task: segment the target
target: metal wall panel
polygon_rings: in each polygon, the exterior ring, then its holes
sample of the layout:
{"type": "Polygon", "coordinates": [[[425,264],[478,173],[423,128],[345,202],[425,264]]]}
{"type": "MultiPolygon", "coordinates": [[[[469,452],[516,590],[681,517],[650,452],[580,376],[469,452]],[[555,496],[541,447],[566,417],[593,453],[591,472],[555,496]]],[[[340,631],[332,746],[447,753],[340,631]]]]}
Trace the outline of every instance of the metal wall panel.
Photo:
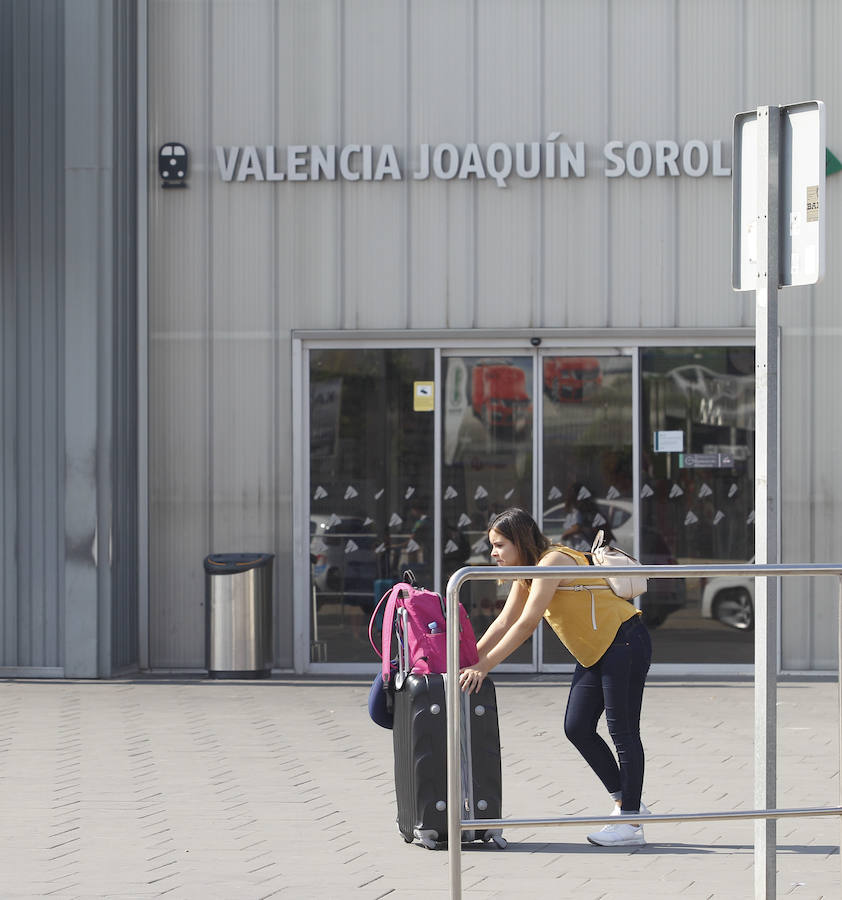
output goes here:
{"type": "Polygon", "coordinates": [[[609,322],[610,248],[608,238],[608,215],[611,181],[601,176],[603,170],[602,145],[614,136],[607,96],[614,66],[611,54],[608,2],[582,4],[575,0],[546,4],[542,38],[544,111],[537,137],[545,141],[551,134],[561,132],[561,139],[569,142],[586,141],[587,172],[594,173],[585,178],[554,179],[543,185],[542,275],[539,299],[542,325],[558,327],[601,327],[609,322]]]}
{"type": "MultiPolygon", "coordinates": [[[[608,324],[613,326],[650,327],[677,325],[676,307],[677,277],[676,231],[673,225],[679,186],[673,178],[650,176],[644,178],[618,177],[610,187],[608,239],[611,247],[610,265],[611,276],[608,324]]],[[[643,140],[650,144],[659,137],[675,134],[677,125],[676,62],[677,5],[649,0],[633,4],[613,4],[609,30],[611,41],[610,123],[616,139],[625,139],[627,148],[632,141],[643,140]]]]}
{"type": "MultiPolygon", "coordinates": [[[[508,178],[509,186],[500,189],[488,178],[476,192],[475,251],[476,302],[474,326],[483,328],[512,326],[512,311],[516,308],[519,325],[538,326],[537,273],[541,257],[533,251],[540,246],[540,219],[536,214],[540,204],[541,185],[538,180],[508,178]]],[[[474,65],[476,73],[476,129],[474,139],[484,148],[495,142],[513,144],[519,139],[525,141],[540,138],[541,24],[537,6],[531,4],[526,6],[514,0],[496,0],[477,6],[476,37],[474,65]]]]}
{"type": "Polygon", "coordinates": [[[746,0],[745,62],[747,110],[765,104],[785,104],[813,98],[811,92],[814,88],[813,79],[812,48],[816,29],[822,27],[811,15],[813,3],[795,2],[778,2],[770,3],[766,0],[746,0]]]}
{"type": "MultiPolygon", "coordinates": [[[[0,658],[12,658],[16,649],[16,604],[11,601],[17,594],[17,567],[14,563],[17,540],[16,370],[17,364],[16,345],[16,279],[14,255],[14,224],[16,220],[13,188],[14,128],[2,128],[0,132],[0,499],[0,631],[2,638],[0,658]]],[[[14,35],[12,29],[12,0],[3,0],[0,4],[0,117],[7,122],[12,113],[12,87],[14,35]]]]}
{"type": "MultiPolygon", "coordinates": [[[[406,132],[407,78],[407,3],[390,0],[348,0],[344,5],[342,24],[342,110],[341,131],[343,142],[378,145],[402,142],[406,132]]],[[[403,275],[406,265],[406,193],[402,182],[386,180],[373,190],[359,189],[376,185],[343,185],[342,279],[343,283],[342,328],[357,328],[402,327],[407,319],[403,275]]]]}
{"type": "MultiPolygon", "coordinates": [[[[842,213],[839,206],[840,174],[827,179],[827,266],[824,280],[817,288],[788,288],[780,293],[780,320],[782,327],[781,367],[784,374],[781,407],[783,489],[781,495],[783,550],[786,560],[822,562],[839,558],[838,536],[842,527],[842,486],[838,477],[838,448],[842,439],[842,418],[839,414],[838,386],[842,380],[842,355],[839,351],[841,331],[839,298],[842,282],[835,252],[842,230],[842,213]]],[[[832,0],[786,10],[790,17],[776,26],[792,28],[800,46],[785,48],[786,55],[793,53],[805,69],[797,79],[801,95],[778,83],[776,90],[787,90],[788,101],[818,97],[826,103],[828,148],[840,157],[840,130],[835,112],[842,101],[842,67],[838,50],[842,27],[842,8],[832,0]]],[[[832,669],[836,667],[837,606],[838,586],[834,579],[814,579],[789,589],[785,579],[782,603],[782,657],[784,669],[832,669]]]]}
{"type": "Polygon", "coordinates": [[[139,650],[138,567],[138,455],[137,236],[137,33],[135,4],[116,4],[114,31],[115,52],[114,135],[115,144],[114,179],[115,218],[119,225],[114,231],[114,389],[113,393],[114,449],[114,487],[112,557],[111,672],[137,667],[139,650]]]}
{"type": "MultiPolygon", "coordinates": [[[[148,68],[150,209],[149,214],[149,452],[149,664],[158,667],[203,665],[204,650],[204,588],[203,557],[210,552],[211,512],[209,500],[210,443],[210,235],[215,215],[224,221],[228,212],[222,204],[211,205],[214,163],[211,145],[212,69],[210,38],[214,4],[178,3],[148,7],[148,68]],[[157,151],[166,141],[182,141],[192,153],[192,173],[187,190],[158,190],[157,151]]],[[[237,143],[223,131],[218,139],[237,143]]]]}
{"type": "MultiPolygon", "coordinates": [[[[747,109],[743,90],[741,4],[726,0],[713,0],[709,3],[680,4],[677,8],[677,35],[674,49],[677,68],[677,127],[674,134],[682,147],[688,140],[711,136],[722,137],[724,151],[723,166],[732,168],[731,135],[734,113],[747,109]],[[711,54],[711,47],[717,47],[716,55],[711,54]]],[[[729,219],[723,219],[723,210],[730,211],[731,179],[724,177],[682,178],[677,193],[675,236],[677,278],[674,319],[690,327],[720,320],[754,327],[754,296],[750,293],[736,293],[730,290],[731,229],[729,219]]]]}
{"type": "MultiPolygon", "coordinates": [[[[277,456],[275,425],[278,407],[275,365],[277,302],[273,197],[261,184],[248,184],[245,189],[213,193],[210,238],[209,328],[211,337],[208,363],[209,387],[210,497],[210,553],[243,551],[270,552],[277,543],[275,532],[275,463],[277,456]],[[231,235],[248,235],[249,240],[233,243],[231,235]],[[226,209],[224,215],[215,214],[219,207],[226,209]]],[[[276,83],[274,64],[278,26],[274,2],[256,2],[242,5],[230,4],[215,6],[211,26],[211,91],[221,102],[213,111],[213,128],[228,133],[264,135],[271,144],[275,98],[267,86],[276,83]],[[229,88],[236,83],[236,94],[229,88]]],[[[199,628],[192,642],[203,636],[199,628]]]]}
{"type": "Polygon", "coordinates": [[[62,664],[63,516],[62,392],[61,377],[63,371],[62,322],[62,112],[63,41],[60,5],[54,2],[17,3],[7,0],[0,4],[1,67],[0,118],[4,123],[0,145],[0,209],[2,237],[2,334],[0,341],[1,416],[3,464],[0,563],[3,573],[0,601],[0,666],[12,669],[60,669],[62,664]]]}
{"type": "MultiPolygon", "coordinates": [[[[202,661],[203,555],[216,550],[249,549],[276,551],[276,662],[292,664],[290,495],[292,446],[290,333],[294,329],[733,327],[754,324],[754,297],[730,290],[730,179],[726,177],[606,177],[606,141],[706,140],[722,140],[728,168],[733,114],[758,104],[821,97],[830,109],[840,86],[837,3],[640,0],[629,3],[566,0],[428,0],[253,0],[195,3],[149,0],[150,332],[150,657],[153,667],[200,666],[202,661]],[[213,148],[248,145],[394,144],[402,156],[402,181],[222,182],[213,148]],[[486,180],[414,180],[419,145],[546,141],[554,133],[587,146],[587,177],[486,180]],[[155,153],[165,140],[183,140],[194,153],[189,189],[163,192],[154,179],[155,153]]],[[[819,412],[832,406],[838,354],[816,335],[839,325],[831,265],[827,283],[813,290],[790,289],[799,311],[782,308],[781,322],[808,331],[785,345],[798,370],[785,369],[784,393],[798,437],[783,434],[783,502],[800,532],[817,538],[841,516],[842,498],[831,479],[836,420],[819,412]],[[797,400],[812,391],[812,407],[797,400]]],[[[823,645],[829,600],[817,596],[805,630],[784,638],[784,664],[822,665],[832,652],[823,645]]],[[[830,116],[828,142],[841,133],[830,116]]],[[[805,538],[799,554],[815,547],[805,538]]]]}
{"type": "Polygon", "coordinates": [[[65,200],[60,214],[64,246],[59,268],[63,275],[63,442],[57,454],[64,480],[63,526],[64,530],[63,661],[66,676],[99,678],[136,665],[138,657],[137,596],[137,439],[136,332],[137,288],[136,247],[137,230],[136,181],[136,4],[108,4],[82,0],[71,5],[62,4],[64,32],[63,110],[64,114],[62,173],[65,200]]]}
{"type": "MultiPolygon", "coordinates": [[[[275,57],[278,69],[272,136],[280,147],[292,143],[323,145],[342,142],[342,4],[334,0],[315,0],[307,3],[283,3],[278,6],[279,24],[275,57]]],[[[329,328],[342,321],[344,288],[342,275],[344,198],[341,186],[334,182],[310,183],[304,191],[286,191],[283,203],[273,198],[277,232],[275,244],[279,327],[283,335],[300,322],[310,323],[304,327],[329,328]]],[[[289,427],[284,427],[280,434],[289,434],[289,427]]],[[[288,409],[288,404],[283,404],[282,417],[288,409]]]]}
{"type": "MultiPolygon", "coordinates": [[[[413,180],[410,173],[405,188],[408,208],[407,243],[407,266],[404,276],[407,310],[403,326],[411,328],[436,327],[472,327],[475,323],[475,282],[474,251],[475,193],[465,181],[413,180]]],[[[406,173],[418,172],[420,157],[417,149],[421,143],[451,142],[461,146],[476,139],[476,76],[474,66],[475,21],[474,4],[455,4],[446,0],[436,0],[430,3],[410,3],[409,44],[409,94],[406,135],[398,137],[408,146],[406,173]]]]}

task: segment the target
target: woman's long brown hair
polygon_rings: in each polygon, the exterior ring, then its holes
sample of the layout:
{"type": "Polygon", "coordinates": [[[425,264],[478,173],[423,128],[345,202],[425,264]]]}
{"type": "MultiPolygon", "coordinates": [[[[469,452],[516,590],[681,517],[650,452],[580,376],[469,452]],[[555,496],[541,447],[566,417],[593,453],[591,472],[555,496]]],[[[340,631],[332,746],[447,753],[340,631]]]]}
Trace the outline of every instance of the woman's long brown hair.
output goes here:
{"type": "MultiPolygon", "coordinates": [[[[521,508],[513,507],[505,510],[493,518],[488,527],[489,532],[494,530],[513,543],[517,550],[522,566],[534,566],[550,545],[549,539],[541,532],[532,516],[521,508]]],[[[531,579],[523,581],[528,587],[531,583],[531,579]]]]}

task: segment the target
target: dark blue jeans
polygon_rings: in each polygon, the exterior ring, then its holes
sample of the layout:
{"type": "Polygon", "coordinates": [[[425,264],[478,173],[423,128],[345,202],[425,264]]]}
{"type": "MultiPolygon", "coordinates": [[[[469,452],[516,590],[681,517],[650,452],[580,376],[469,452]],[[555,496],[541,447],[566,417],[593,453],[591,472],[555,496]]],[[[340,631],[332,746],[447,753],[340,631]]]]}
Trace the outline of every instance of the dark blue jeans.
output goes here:
{"type": "Polygon", "coordinates": [[[599,778],[609,793],[622,792],[622,811],[637,812],[640,808],[645,759],[640,734],[640,719],[644,687],[651,660],[651,641],[648,631],[638,615],[620,627],[614,640],[597,663],[587,668],[577,663],[572,682],[565,717],[565,733],[599,778]],[[617,751],[619,765],[608,745],[597,733],[597,723],[605,710],[608,730],[617,751]]]}

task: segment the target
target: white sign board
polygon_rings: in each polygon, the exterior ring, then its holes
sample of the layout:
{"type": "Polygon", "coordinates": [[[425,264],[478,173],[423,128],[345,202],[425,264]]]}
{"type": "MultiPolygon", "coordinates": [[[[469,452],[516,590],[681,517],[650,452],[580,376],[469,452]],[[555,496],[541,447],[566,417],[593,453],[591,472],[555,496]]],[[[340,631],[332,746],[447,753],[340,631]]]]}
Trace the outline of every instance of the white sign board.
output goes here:
{"type": "Polygon", "coordinates": [[[654,451],[659,453],[680,452],[684,451],[684,432],[679,430],[672,430],[670,431],[656,431],[654,434],[654,451]]]}
{"type": "MultiPolygon", "coordinates": [[[[780,107],[781,121],[781,138],[778,153],[780,175],[778,197],[779,245],[780,270],[777,282],[779,286],[815,284],[823,277],[825,264],[825,113],[822,101],[808,101],[780,107]]],[[[737,114],[734,124],[734,156],[732,192],[732,286],[736,291],[756,290],[757,280],[758,153],[765,148],[758,148],[757,110],[737,114]]]]}
{"type": "Polygon", "coordinates": [[[781,285],[805,285],[817,283],[824,276],[825,256],[825,190],[826,148],[824,104],[818,100],[782,107],[781,124],[782,159],[780,189],[780,231],[781,285]]]}
{"type": "Polygon", "coordinates": [[[738,291],[756,289],[758,244],[757,237],[757,190],[758,124],[756,110],[737,114],[734,124],[732,190],[732,288],[738,291]]]}

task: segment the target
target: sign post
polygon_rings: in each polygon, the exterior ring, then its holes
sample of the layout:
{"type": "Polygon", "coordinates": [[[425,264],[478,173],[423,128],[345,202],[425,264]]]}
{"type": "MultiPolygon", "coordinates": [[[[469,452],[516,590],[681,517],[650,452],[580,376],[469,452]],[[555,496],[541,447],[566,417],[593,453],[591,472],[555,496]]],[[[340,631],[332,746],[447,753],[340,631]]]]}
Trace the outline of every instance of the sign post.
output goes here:
{"type": "MultiPolygon", "coordinates": [[[[785,107],[766,106],[736,116],[734,130],[734,168],[732,206],[732,286],[737,291],[755,290],[756,315],[755,552],[756,564],[780,564],[778,421],[779,346],[778,295],[780,286],[817,283],[824,271],[824,165],[825,161],[824,106],[819,100],[785,107]]],[[[776,698],[779,579],[758,576],[755,591],[755,801],[757,808],[776,809],[776,698]]],[[[776,894],[776,819],[755,821],[755,900],[773,900],[776,894]]]]}
{"type": "MultiPolygon", "coordinates": [[[[778,310],[778,228],[780,112],[776,106],[758,109],[757,223],[756,322],[755,377],[756,381],[755,486],[755,561],[759,564],[778,564],[780,560],[778,537],[779,508],[778,501],[778,310]]],[[[755,602],[755,803],[767,809],[776,808],[776,710],[778,579],[756,578],[755,602]]],[[[755,821],[755,898],[774,898],[776,886],[776,819],[755,821]]]]}

